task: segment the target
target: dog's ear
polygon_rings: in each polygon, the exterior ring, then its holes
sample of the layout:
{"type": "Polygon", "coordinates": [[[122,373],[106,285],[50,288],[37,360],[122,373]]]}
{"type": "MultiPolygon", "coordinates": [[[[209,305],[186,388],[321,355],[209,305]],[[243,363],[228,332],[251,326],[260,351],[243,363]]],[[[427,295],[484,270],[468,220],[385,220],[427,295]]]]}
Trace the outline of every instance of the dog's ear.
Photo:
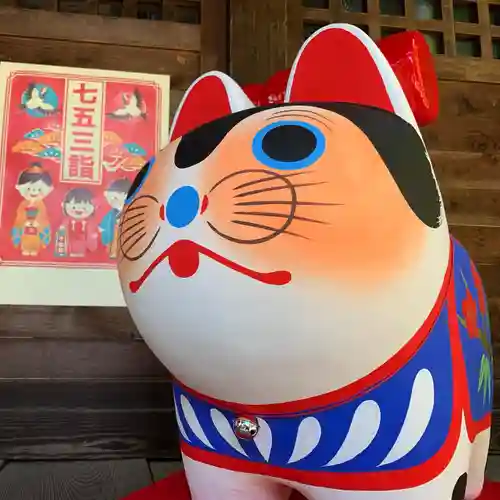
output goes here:
{"type": "Polygon", "coordinates": [[[390,64],[372,39],[359,28],[346,24],[332,24],[317,31],[304,43],[292,67],[285,96],[285,102],[344,102],[376,107],[396,114],[417,128],[415,119],[404,92],[390,64]]]}
{"type": "Polygon", "coordinates": [[[190,131],[204,124],[232,113],[253,107],[252,103],[238,84],[231,78],[223,73],[215,71],[201,76],[187,90],[175,114],[171,128],[170,139],[172,141],[184,135],[190,131]]]}

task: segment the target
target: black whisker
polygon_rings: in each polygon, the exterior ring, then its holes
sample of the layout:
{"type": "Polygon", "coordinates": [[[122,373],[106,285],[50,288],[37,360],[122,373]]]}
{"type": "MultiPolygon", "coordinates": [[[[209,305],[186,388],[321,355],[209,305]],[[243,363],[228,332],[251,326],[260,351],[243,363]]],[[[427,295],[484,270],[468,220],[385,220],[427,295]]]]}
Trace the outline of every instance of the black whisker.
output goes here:
{"type": "Polygon", "coordinates": [[[135,199],[132,204],[144,199],[149,199],[154,201],[157,203],[158,203],[158,199],[154,196],[150,195],[141,195],[136,198],[135,199]]]}
{"type": "MultiPolygon", "coordinates": [[[[286,189],[290,190],[290,185],[282,185],[278,186],[250,191],[238,194],[234,196],[236,198],[245,197],[265,192],[281,190],[286,189]]],[[[313,186],[324,184],[327,182],[314,182],[310,183],[294,184],[293,188],[313,186]]]]}
{"type": "Polygon", "coordinates": [[[144,231],[144,228],[140,228],[135,232],[131,235],[126,238],[124,242],[120,242],[120,244],[122,248],[133,238],[138,234],[142,232],[143,232],[141,237],[139,237],[137,241],[133,242],[130,247],[127,251],[130,251],[133,247],[142,237],[146,235],[147,231],[144,231]]]}
{"type": "Polygon", "coordinates": [[[147,205],[133,206],[132,204],[126,211],[126,213],[128,213],[132,211],[137,211],[135,210],[147,208],[147,205]]]}
{"type": "Polygon", "coordinates": [[[128,222],[144,215],[145,212],[143,212],[134,215],[130,217],[125,216],[121,218],[120,223],[120,229],[126,221],[127,222],[128,222]]]}
{"type": "MultiPolygon", "coordinates": [[[[263,217],[267,217],[284,218],[286,219],[290,217],[290,215],[280,213],[268,212],[255,212],[237,211],[232,213],[236,215],[245,215],[263,217]]],[[[330,223],[323,221],[315,219],[304,217],[294,215],[292,218],[295,220],[306,222],[316,223],[320,224],[329,225],[330,223]]]]}
{"type": "Polygon", "coordinates": [[[276,233],[276,235],[285,234],[305,239],[310,239],[300,234],[298,234],[290,231],[261,224],[254,223],[240,220],[231,220],[232,223],[244,226],[250,227],[267,230],[276,233]]]}
{"type": "Polygon", "coordinates": [[[133,262],[138,260],[142,258],[151,248],[156,240],[157,237],[161,229],[157,229],[156,233],[153,236],[148,244],[142,250],[139,254],[132,256],[128,255],[128,252],[133,249],[138,242],[143,239],[146,233],[141,234],[136,241],[134,241],[126,253],[122,247],[122,251],[124,258],[128,260],[133,262]]]}
{"type": "Polygon", "coordinates": [[[141,233],[136,240],[132,242],[132,243],[128,249],[127,252],[129,252],[143,239],[146,235],[146,233],[141,233]]]}
{"type": "Polygon", "coordinates": [[[303,171],[299,172],[295,172],[290,174],[284,174],[277,176],[269,176],[263,177],[253,181],[249,181],[235,187],[234,190],[241,189],[247,187],[264,182],[275,180],[279,180],[281,178],[288,178],[293,177],[298,175],[302,175],[308,173],[314,173],[311,171],[303,171]]]}
{"type": "Polygon", "coordinates": [[[137,227],[137,226],[144,225],[145,221],[145,219],[143,219],[129,226],[128,226],[124,229],[122,229],[121,234],[123,235],[127,233],[131,230],[137,227]]]}
{"type": "Polygon", "coordinates": [[[239,202],[234,204],[237,206],[250,206],[273,205],[285,205],[308,206],[340,206],[344,204],[334,203],[308,202],[304,201],[298,201],[294,203],[293,201],[253,201],[251,202],[239,202]]]}

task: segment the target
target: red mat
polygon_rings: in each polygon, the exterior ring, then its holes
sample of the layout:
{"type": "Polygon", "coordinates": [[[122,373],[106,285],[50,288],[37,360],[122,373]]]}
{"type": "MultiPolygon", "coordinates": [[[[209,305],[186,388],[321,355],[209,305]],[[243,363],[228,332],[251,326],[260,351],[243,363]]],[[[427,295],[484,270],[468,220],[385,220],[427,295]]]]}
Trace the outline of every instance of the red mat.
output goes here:
{"type": "MultiPolygon", "coordinates": [[[[135,493],[123,500],[190,500],[190,496],[185,476],[182,470],[179,472],[171,475],[166,479],[152,486],[135,493]]],[[[487,483],[479,500],[500,500],[500,483],[487,483]]],[[[303,497],[294,494],[290,500],[303,500],[303,497]]]]}

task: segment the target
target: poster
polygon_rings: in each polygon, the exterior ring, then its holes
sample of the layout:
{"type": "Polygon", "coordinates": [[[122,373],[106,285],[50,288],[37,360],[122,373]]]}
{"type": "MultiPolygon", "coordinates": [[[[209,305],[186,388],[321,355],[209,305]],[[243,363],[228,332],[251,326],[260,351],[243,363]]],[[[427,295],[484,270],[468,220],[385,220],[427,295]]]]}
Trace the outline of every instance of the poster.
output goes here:
{"type": "Polygon", "coordinates": [[[125,198],[134,177],[148,159],[167,143],[169,111],[169,76],[9,63],[1,63],[0,68],[0,96],[3,111],[1,127],[0,176],[0,304],[81,305],[109,306],[124,304],[116,275],[117,243],[117,227],[125,198]]]}

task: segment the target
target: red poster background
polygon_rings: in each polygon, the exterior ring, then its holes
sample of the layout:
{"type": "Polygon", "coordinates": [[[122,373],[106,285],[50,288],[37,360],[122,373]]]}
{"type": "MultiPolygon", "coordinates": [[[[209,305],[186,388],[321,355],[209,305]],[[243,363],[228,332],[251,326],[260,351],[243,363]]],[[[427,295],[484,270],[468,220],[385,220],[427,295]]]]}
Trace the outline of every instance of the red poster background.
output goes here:
{"type": "Polygon", "coordinates": [[[104,245],[99,226],[105,216],[111,209],[104,195],[106,188],[117,179],[133,180],[137,172],[147,160],[154,155],[160,140],[161,100],[161,90],[155,82],[95,78],[76,74],[56,75],[24,72],[12,72],[8,81],[4,106],[2,148],[2,163],[0,169],[0,258],[3,265],[101,268],[114,266],[116,261],[109,253],[109,246],[104,245]],[[66,113],[66,93],[68,79],[80,82],[105,82],[104,91],[102,130],[98,132],[104,160],[115,166],[116,171],[109,171],[101,164],[101,183],[76,182],[66,182],[61,179],[61,161],[47,153],[46,149],[59,150],[64,157],[64,120],[66,113]],[[34,163],[45,172],[49,174],[53,183],[53,190],[43,200],[49,225],[50,242],[39,246],[28,256],[15,238],[13,230],[19,205],[25,200],[16,188],[21,173],[27,169],[32,169],[34,163]],[[68,218],[63,212],[63,201],[68,191],[74,188],[86,188],[91,192],[95,211],[86,223],[90,245],[84,245],[84,255],[72,256],[66,239],[65,247],[55,246],[60,225],[68,222],[68,218]],[[23,106],[29,84],[51,88],[59,103],[57,111],[43,116],[31,116],[23,106]],[[136,91],[140,93],[144,115],[140,117],[116,119],[108,115],[123,106],[123,94],[130,95],[136,91]],[[111,138],[112,144],[103,139],[104,133],[111,138]],[[42,133],[42,138],[33,136],[42,133]]]}

